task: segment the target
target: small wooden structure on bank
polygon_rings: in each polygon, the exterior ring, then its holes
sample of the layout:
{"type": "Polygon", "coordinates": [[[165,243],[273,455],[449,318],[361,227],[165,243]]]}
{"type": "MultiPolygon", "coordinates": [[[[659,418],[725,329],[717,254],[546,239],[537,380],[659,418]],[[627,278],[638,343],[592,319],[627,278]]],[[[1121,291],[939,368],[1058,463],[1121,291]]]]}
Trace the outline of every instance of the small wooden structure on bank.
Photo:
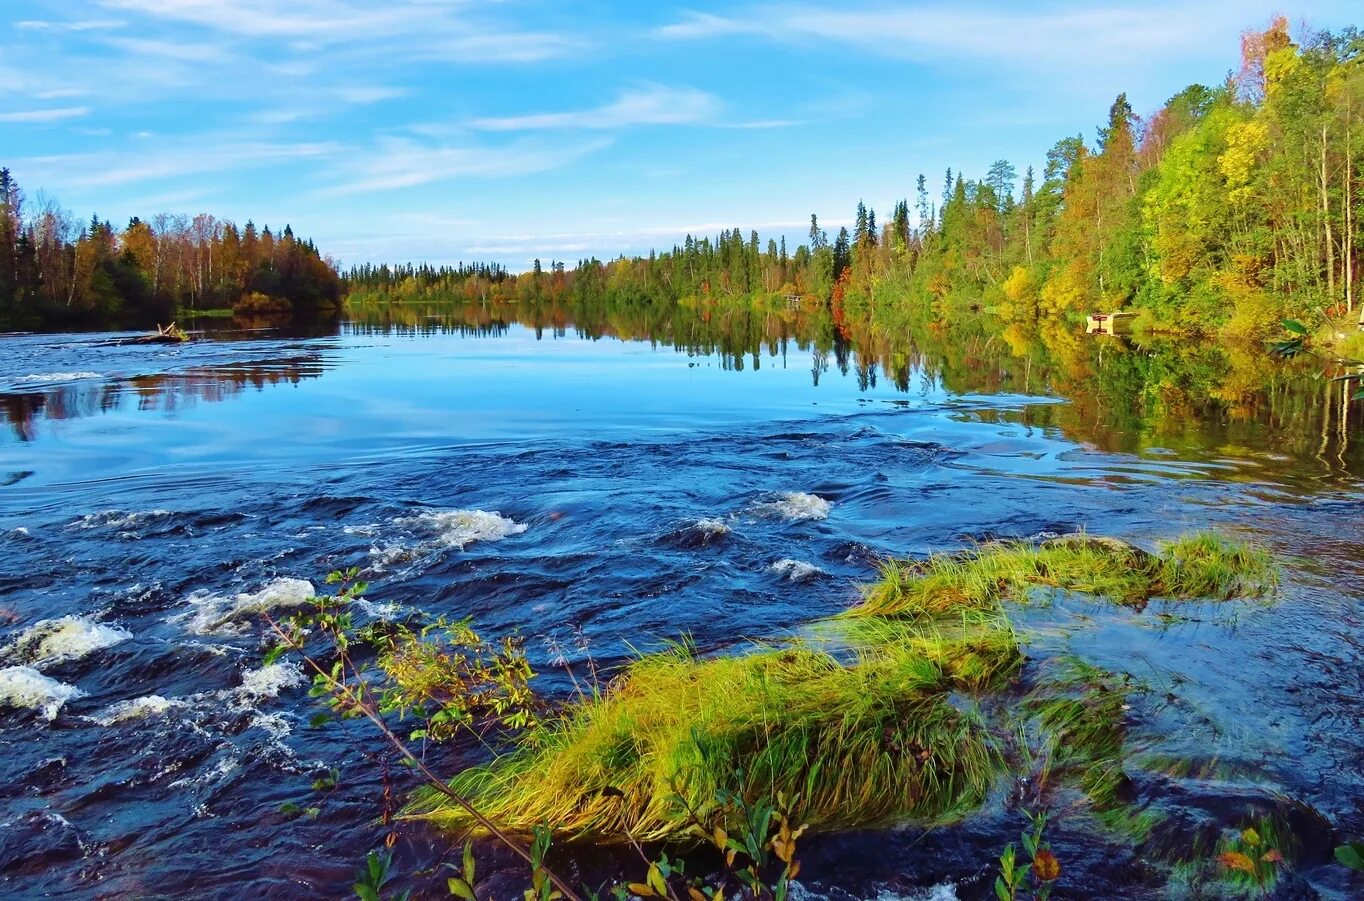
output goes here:
{"type": "Polygon", "coordinates": [[[788,309],[795,310],[800,309],[802,298],[800,294],[791,293],[784,296],[788,307],[788,309]]]}
{"type": "Polygon", "coordinates": [[[1113,335],[1130,333],[1136,314],[1131,312],[1120,312],[1092,314],[1088,316],[1086,330],[1087,334],[1102,334],[1113,335]]]}

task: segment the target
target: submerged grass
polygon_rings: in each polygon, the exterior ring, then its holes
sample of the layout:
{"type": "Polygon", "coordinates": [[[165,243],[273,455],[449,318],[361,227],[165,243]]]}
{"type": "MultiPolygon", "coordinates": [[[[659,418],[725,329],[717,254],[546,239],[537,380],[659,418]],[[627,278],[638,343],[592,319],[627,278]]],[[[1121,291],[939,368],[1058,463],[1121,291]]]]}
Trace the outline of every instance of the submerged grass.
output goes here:
{"type": "Polygon", "coordinates": [[[1046,587],[1096,595],[1124,605],[1139,606],[1156,597],[1179,599],[1225,599],[1262,596],[1273,589],[1277,581],[1270,555],[1246,544],[1212,533],[1198,533],[1164,544],[1156,555],[1121,541],[1084,535],[1065,536],[1036,545],[1024,542],[992,542],[959,554],[938,554],[922,561],[888,561],[881,566],[881,579],[864,589],[864,601],[846,615],[917,618],[962,609],[991,610],[1007,599],[1022,601],[1030,589],[1046,587]]]}
{"type": "MultiPolygon", "coordinates": [[[[1014,684],[1024,661],[1003,604],[1042,586],[1089,593],[1136,606],[1154,597],[1217,599],[1264,594],[1276,584],[1268,555],[1217,535],[1199,534],[1166,544],[1155,555],[1119,541],[1076,535],[1041,543],[994,543],[960,554],[885,565],[882,580],[866,589],[863,603],[846,614],[813,625],[810,637],[784,646],[757,646],[744,653],[706,658],[684,645],[641,658],[624,670],[605,691],[585,695],[519,736],[509,752],[458,774],[450,785],[500,828],[525,834],[546,823],[566,841],[667,841],[728,823],[716,799],[728,792],[751,801],[785,796],[792,820],[822,830],[896,820],[944,822],[974,810],[1008,769],[1009,735],[1029,721],[1043,738],[1048,767],[1083,790],[1098,813],[1135,832],[1150,826],[1121,803],[1126,688],[1091,667],[1029,696],[1001,722],[987,723],[970,695],[1003,692],[1014,684]]],[[[416,797],[407,814],[466,831],[475,824],[441,794],[427,790],[416,797]]]]}

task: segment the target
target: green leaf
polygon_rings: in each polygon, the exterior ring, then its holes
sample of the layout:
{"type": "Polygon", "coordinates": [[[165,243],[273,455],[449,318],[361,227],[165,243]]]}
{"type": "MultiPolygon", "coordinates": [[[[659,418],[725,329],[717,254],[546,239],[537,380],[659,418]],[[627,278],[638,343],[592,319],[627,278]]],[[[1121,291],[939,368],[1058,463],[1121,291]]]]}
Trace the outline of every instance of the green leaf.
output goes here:
{"type": "Polygon", "coordinates": [[[269,666],[276,662],[283,653],[287,650],[287,646],[283,644],[276,644],[267,650],[263,657],[263,666],[269,666]]]}
{"type": "Polygon", "coordinates": [[[471,883],[475,880],[475,861],[473,853],[473,847],[471,842],[466,842],[463,849],[463,877],[471,883]]]}
{"type": "Polygon", "coordinates": [[[668,895],[668,890],[666,882],[657,864],[651,864],[648,870],[646,880],[646,884],[655,891],[655,893],[664,898],[668,895]]]}
{"type": "Polygon", "coordinates": [[[281,814],[288,816],[296,816],[302,813],[302,808],[296,802],[284,802],[278,809],[281,814]]]}
{"type": "Polygon", "coordinates": [[[1360,388],[1353,394],[1352,399],[1357,400],[1364,399],[1364,388],[1360,388]]]}
{"type": "Polygon", "coordinates": [[[451,894],[467,901],[476,901],[474,893],[472,889],[464,879],[457,877],[451,877],[447,879],[447,885],[451,894]]]}
{"type": "Polygon", "coordinates": [[[1002,877],[997,877],[994,886],[996,898],[1000,901],[1012,901],[1012,897],[1002,877]]]}
{"type": "Polygon", "coordinates": [[[1305,335],[1307,331],[1306,327],[1301,323],[1295,320],[1286,319],[1281,322],[1285,329],[1295,334],[1301,335],[1305,335]]]}
{"type": "Polygon", "coordinates": [[[352,886],[355,895],[363,901],[379,901],[379,895],[377,891],[371,887],[362,883],[357,883],[352,886]]]}
{"type": "Polygon", "coordinates": [[[331,714],[325,711],[313,714],[309,721],[310,727],[317,728],[330,723],[332,719],[331,714]]]}
{"type": "Polygon", "coordinates": [[[1364,843],[1358,842],[1351,842],[1336,848],[1334,853],[1337,861],[1343,865],[1355,871],[1364,871],[1364,843]]]}

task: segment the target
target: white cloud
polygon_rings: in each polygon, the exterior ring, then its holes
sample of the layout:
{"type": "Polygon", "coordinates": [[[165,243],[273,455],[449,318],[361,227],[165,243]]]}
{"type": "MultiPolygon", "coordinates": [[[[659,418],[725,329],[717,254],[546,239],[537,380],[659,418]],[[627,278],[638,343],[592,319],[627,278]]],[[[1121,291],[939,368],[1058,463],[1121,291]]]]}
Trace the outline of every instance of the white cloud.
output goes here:
{"type": "Polygon", "coordinates": [[[581,129],[614,129],[638,125],[693,124],[710,120],[717,114],[723,104],[715,96],[695,89],[653,86],[644,89],[625,92],[609,104],[585,110],[472,120],[469,124],[471,128],[488,131],[509,131],[574,128],[581,129]]]}
{"type": "Polygon", "coordinates": [[[81,106],[77,107],[54,108],[0,113],[0,122],[13,123],[26,123],[39,124],[52,123],[87,116],[91,111],[91,107],[81,106]]]}
{"type": "Polygon", "coordinates": [[[354,86],[335,89],[335,97],[346,104],[363,105],[375,103],[404,96],[406,91],[400,88],[377,86],[354,86]]]}
{"type": "Polygon", "coordinates": [[[694,39],[705,39],[738,34],[761,34],[756,22],[701,13],[690,13],[680,22],[660,27],[654,30],[653,35],[660,38],[681,40],[694,39]]]}
{"type": "Polygon", "coordinates": [[[127,149],[23,158],[13,161],[13,168],[24,173],[27,180],[54,188],[96,188],[162,181],[192,175],[198,176],[234,170],[262,167],[300,159],[317,159],[337,154],[342,149],[334,143],[278,143],[236,140],[220,135],[203,135],[192,139],[127,149]]]}
{"type": "Polygon", "coordinates": [[[489,25],[473,15],[474,4],[405,2],[358,2],[352,0],[98,0],[103,6],[165,22],[184,24],[240,38],[284,41],[290,51],[306,54],[340,44],[372,47],[381,54],[400,54],[400,58],[438,59],[455,63],[529,63],[566,55],[581,46],[577,41],[551,32],[508,30],[489,25]]]}
{"type": "Polygon", "coordinates": [[[218,45],[209,43],[188,42],[177,40],[161,40],[117,37],[105,39],[103,43],[110,47],[123,51],[133,57],[145,59],[168,60],[204,65],[227,62],[233,59],[232,55],[218,45]]]}
{"type": "Polygon", "coordinates": [[[361,40],[412,28],[423,12],[409,4],[375,4],[369,10],[357,4],[303,0],[134,0],[99,0],[106,7],[194,25],[240,36],[263,38],[297,38],[315,42],[333,39],[361,40]]]}
{"type": "Polygon", "coordinates": [[[35,31],[55,31],[80,32],[117,29],[125,26],[126,22],[119,20],[80,20],[64,22],[60,22],[41,20],[25,20],[14,23],[16,29],[35,31]]]}
{"type": "Polygon", "coordinates": [[[1000,9],[951,5],[867,6],[829,10],[806,5],[760,6],[731,16],[691,13],[679,21],[652,30],[653,37],[665,40],[698,40],[740,35],[786,42],[818,44],[832,41],[855,46],[886,57],[927,61],[979,59],[1032,67],[1052,67],[1072,72],[1088,62],[1108,67],[1143,62],[1207,46],[1210,36],[1235,33],[1248,24],[1244,3],[1223,2],[1198,4],[1089,5],[1077,8],[1038,9],[1032,6],[1000,9]]]}
{"type": "Polygon", "coordinates": [[[425,46],[419,45],[417,49],[423,58],[456,63],[531,63],[568,56],[586,48],[582,42],[562,35],[539,32],[516,32],[512,31],[445,36],[435,35],[425,46]]]}
{"type": "Polygon", "coordinates": [[[439,144],[426,144],[407,138],[388,137],[380,139],[375,147],[353,155],[335,174],[338,183],[322,193],[332,196],[392,190],[464,178],[498,178],[533,174],[561,168],[606,146],[609,142],[601,140],[570,145],[547,145],[517,144],[506,147],[458,146],[439,144]]]}

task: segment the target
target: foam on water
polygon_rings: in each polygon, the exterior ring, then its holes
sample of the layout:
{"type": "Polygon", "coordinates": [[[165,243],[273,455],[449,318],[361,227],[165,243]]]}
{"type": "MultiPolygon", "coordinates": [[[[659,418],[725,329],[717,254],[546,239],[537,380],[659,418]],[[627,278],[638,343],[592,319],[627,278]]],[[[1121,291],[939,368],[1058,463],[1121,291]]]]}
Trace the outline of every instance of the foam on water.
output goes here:
{"type": "Polygon", "coordinates": [[[802,492],[788,492],[781,495],[774,501],[767,505],[767,509],[779,516],[790,521],[822,520],[827,518],[832,507],[830,502],[813,494],[802,492]]]}
{"type": "Polygon", "coordinates": [[[391,620],[400,614],[403,610],[403,605],[393,602],[374,603],[362,597],[351,602],[353,606],[372,618],[380,620],[391,620]]]}
{"type": "Polygon", "coordinates": [[[56,619],[39,621],[23,633],[3,654],[4,658],[21,660],[26,663],[51,663],[82,658],[95,651],[115,645],[133,637],[131,633],[121,628],[97,623],[83,617],[67,616],[56,619]]]}
{"type": "Polygon", "coordinates": [[[32,374],[16,378],[16,384],[32,384],[39,383],[44,384],[103,378],[101,373],[89,371],[74,371],[70,372],[59,372],[32,374]]]}
{"type": "Polygon", "coordinates": [[[133,512],[114,510],[106,510],[84,515],[73,524],[74,528],[85,530],[104,528],[114,530],[125,531],[148,522],[172,515],[171,511],[159,509],[149,511],[133,512]]]}
{"type": "Polygon", "coordinates": [[[415,527],[435,533],[435,541],[442,546],[462,549],[471,543],[478,541],[494,541],[525,532],[528,526],[518,523],[498,513],[479,510],[456,510],[424,513],[395,520],[395,525],[415,527]]]}
{"type": "Polygon", "coordinates": [[[158,695],[150,695],[113,704],[91,719],[100,725],[107,726],[126,721],[145,718],[162,714],[174,707],[182,706],[184,702],[174,699],[168,699],[158,695]]]}
{"type": "Polygon", "coordinates": [[[717,518],[708,518],[699,520],[694,524],[694,528],[708,538],[719,537],[728,534],[731,530],[727,523],[717,518]]]}
{"type": "Polygon", "coordinates": [[[276,697],[284,689],[305,684],[306,678],[297,665],[289,663],[275,663],[253,670],[247,670],[242,677],[242,683],[236,691],[237,697],[251,700],[276,697]]]}
{"type": "Polygon", "coordinates": [[[813,564],[788,558],[784,558],[773,563],[769,568],[789,581],[798,582],[812,578],[825,572],[813,564]]]}
{"type": "Polygon", "coordinates": [[[254,593],[243,593],[230,597],[216,595],[206,592],[197,592],[189,597],[190,610],[172,617],[172,621],[185,621],[189,629],[198,634],[239,634],[247,628],[249,619],[261,613],[274,609],[302,606],[316,595],[313,584],[305,580],[290,578],[276,578],[254,593]]]}
{"type": "Polygon", "coordinates": [[[85,694],[74,686],[51,679],[29,666],[12,666],[0,669],[0,704],[17,707],[39,710],[46,720],[52,720],[67,701],[85,694]]]}
{"type": "MultiPolygon", "coordinates": [[[[886,888],[882,888],[873,895],[868,896],[868,901],[960,901],[953,882],[944,882],[927,888],[907,892],[886,888]]],[[[831,896],[800,882],[791,882],[789,889],[789,898],[793,901],[827,901],[831,896]]],[[[845,892],[837,892],[837,898],[851,897],[845,892]]]]}
{"type": "Polygon", "coordinates": [[[472,543],[496,541],[525,532],[528,526],[494,512],[471,510],[433,511],[395,519],[392,524],[417,534],[416,544],[397,543],[381,548],[376,546],[371,549],[371,555],[377,566],[381,567],[447,548],[463,549],[472,543]]]}

